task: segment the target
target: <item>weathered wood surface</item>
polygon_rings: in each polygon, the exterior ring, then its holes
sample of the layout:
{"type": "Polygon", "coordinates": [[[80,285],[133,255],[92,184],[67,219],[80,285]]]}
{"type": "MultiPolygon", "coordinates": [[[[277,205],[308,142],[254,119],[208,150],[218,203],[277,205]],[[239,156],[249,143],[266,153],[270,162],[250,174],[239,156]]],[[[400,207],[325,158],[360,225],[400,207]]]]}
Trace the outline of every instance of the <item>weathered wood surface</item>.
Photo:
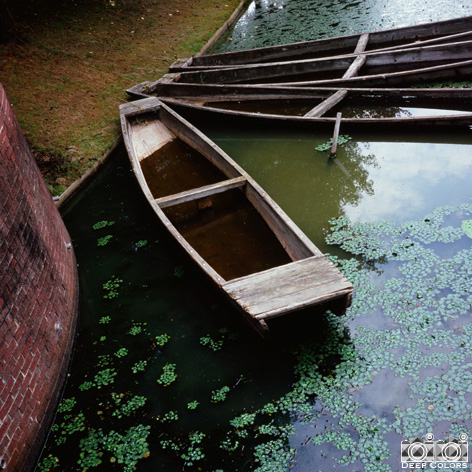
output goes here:
{"type": "MultiPolygon", "coordinates": [[[[191,257],[201,268],[241,311],[244,319],[263,337],[267,335],[267,326],[264,319],[257,320],[241,302],[226,290],[227,282],[192,246],[165,214],[163,208],[194,200],[202,201],[211,196],[232,189],[241,188],[249,201],[262,217],[289,255],[291,260],[310,260],[313,256],[331,267],[330,272],[320,273],[320,277],[329,273],[332,278],[337,271],[338,280],[345,280],[342,275],[250,176],[212,142],[192,125],[183,119],[179,115],[155,98],[149,98],[128,104],[120,106],[121,121],[124,139],[135,174],[143,192],[160,220],[191,257]],[[226,175],[229,179],[217,183],[154,199],[147,183],[140,164],[139,156],[166,144],[170,136],[178,137],[199,151],[226,175]],[[156,142],[151,142],[154,135],[156,142]],[[167,127],[167,132],[162,131],[167,127]]],[[[332,298],[343,296],[347,298],[353,287],[346,281],[342,288],[333,291],[331,286],[326,286],[329,293],[313,295],[313,291],[309,291],[307,285],[305,292],[311,298],[303,300],[300,292],[296,296],[296,301],[291,302],[288,293],[283,299],[286,305],[278,304],[276,316],[332,298]]],[[[284,267],[289,267],[292,275],[294,266],[303,269],[306,266],[290,263],[277,267],[273,273],[276,278],[271,283],[267,276],[267,271],[254,273],[248,277],[261,274],[262,287],[256,288],[255,283],[260,279],[256,277],[250,285],[252,291],[262,291],[269,285],[274,287],[280,283],[277,276],[284,267]]],[[[234,287],[233,283],[246,278],[240,277],[231,281],[230,287],[234,287]]]]}
{"type": "MultiPolygon", "coordinates": [[[[323,75],[328,74],[341,76],[352,67],[355,72],[359,55],[350,54],[342,56],[317,59],[250,65],[244,65],[222,69],[191,72],[182,72],[175,80],[181,83],[265,83],[269,82],[286,83],[290,81],[301,81],[300,77],[311,75],[309,81],[323,80],[323,75]]],[[[415,47],[368,54],[364,54],[365,60],[363,65],[368,75],[401,72],[412,68],[429,67],[459,62],[472,59],[472,41],[463,41],[461,42],[451,43],[422,47],[415,47]]],[[[324,80],[331,80],[336,78],[334,76],[324,80]]]]}
{"type": "Polygon", "coordinates": [[[304,81],[282,82],[277,85],[283,86],[286,85],[292,86],[315,87],[320,87],[324,86],[349,88],[362,87],[374,88],[411,85],[441,80],[464,80],[472,78],[472,60],[467,60],[440,65],[416,68],[398,72],[373,74],[369,75],[361,75],[349,78],[312,80],[304,81]]]}
{"type": "Polygon", "coordinates": [[[241,187],[246,184],[246,177],[237,177],[228,180],[186,191],[164,197],[159,198],[154,201],[161,207],[159,208],[165,208],[182,203],[204,198],[213,195],[224,192],[231,189],[241,187]]]}
{"type": "MultiPolygon", "coordinates": [[[[204,106],[195,105],[192,101],[187,101],[182,99],[166,98],[162,98],[163,101],[183,115],[190,113],[195,117],[197,116],[201,119],[219,120],[226,118],[231,118],[246,121],[250,120],[261,123],[270,121],[296,125],[301,124],[315,123],[319,125],[334,125],[336,118],[334,117],[319,116],[315,117],[309,116],[299,116],[270,113],[249,112],[211,107],[211,103],[204,106]]],[[[393,117],[380,118],[376,117],[362,118],[342,118],[343,126],[348,128],[355,127],[383,128],[388,129],[393,126],[400,127],[419,127],[442,126],[451,127],[472,125],[472,111],[461,114],[448,114],[436,115],[393,117]]],[[[438,102],[437,107],[441,106],[438,102]]]]}
{"type": "Polygon", "coordinates": [[[443,21],[368,33],[359,34],[273,46],[233,52],[209,55],[182,60],[171,66],[171,70],[182,71],[197,68],[226,67],[236,65],[270,62],[291,61],[303,58],[311,58],[331,56],[353,52],[365,42],[364,50],[376,51],[383,48],[405,48],[431,44],[442,41],[450,41],[462,38],[467,38],[472,30],[472,17],[466,17],[443,21]]]}
{"type": "Polygon", "coordinates": [[[366,56],[364,55],[358,55],[354,61],[343,75],[343,78],[348,78],[356,76],[359,72],[362,67],[366,62],[366,56]]]}
{"type": "Polygon", "coordinates": [[[319,117],[321,116],[344,99],[348,94],[347,90],[343,89],[336,92],[328,98],[318,105],[304,115],[306,117],[319,117]]]}
{"type": "Polygon", "coordinates": [[[224,288],[249,314],[257,319],[268,319],[280,316],[286,313],[344,296],[352,291],[352,285],[325,256],[315,256],[306,259],[228,282],[224,288]]]}
{"type": "MultiPolygon", "coordinates": [[[[137,99],[152,97],[195,99],[208,102],[212,101],[249,100],[304,98],[309,99],[315,98],[326,99],[338,91],[340,87],[326,86],[308,86],[301,87],[290,85],[226,84],[189,84],[174,82],[162,83],[160,79],[155,82],[145,82],[128,89],[127,92],[132,98],[137,99]]],[[[346,89],[351,97],[358,96],[375,95],[379,97],[399,98],[406,96],[416,98],[428,98],[445,100],[449,98],[456,99],[460,98],[466,100],[472,99],[472,89],[468,88],[461,89],[455,88],[404,88],[350,87],[346,89]]]]}
{"type": "Polygon", "coordinates": [[[134,126],[133,132],[135,136],[133,142],[136,155],[139,161],[140,161],[149,156],[169,142],[176,138],[165,125],[159,121],[148,122],[144,121],[145,122],[137,122],[134,126]]]}
{"type": "Polygon", "coordinates": [[[341,113],[337,113],[336,117],[335,126],[333,134],[331,151],[330,154],[330,158],[334,158],[336,156],[338,139],[340,130],[341,119],[342,115],[341,113]]]}

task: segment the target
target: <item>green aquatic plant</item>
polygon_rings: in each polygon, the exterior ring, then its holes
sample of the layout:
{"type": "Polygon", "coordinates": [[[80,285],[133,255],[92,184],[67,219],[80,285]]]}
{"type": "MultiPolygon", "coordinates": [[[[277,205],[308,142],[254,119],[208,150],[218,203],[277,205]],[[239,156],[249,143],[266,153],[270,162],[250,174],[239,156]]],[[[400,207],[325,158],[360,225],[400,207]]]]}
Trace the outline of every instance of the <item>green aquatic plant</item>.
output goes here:
{"type": "Polygon", "coordinates": [[[223,339],[215,340],[209,335],[200,338],[200,345],[205,346],[214,351],[218,351],[222,349],[224,341],[223,339]]]}
{"type": "Polygon", "coordinates": [[[230,421],[230,423],[233,427],[237,429],[242,428],[249,425],[253,425],[256,417],[256,413],[246,413],[237,417],[230,421]]]}
{"type": "Polygon", "coordinates": [[[124,397],[119,398],[119,402],[117,404],[121,404],[120,407],[115,410],[111,415],[120,419],[124,416],[129,416],[146,403],[146,397],[142,396],[134,395],[136,396],[131,396],[127,397],[126,403],[120,403],[124,397]]]}
{"type": "Polygon", "coordinates": [[[59,465],[60,460],[59,458],[51,454],[47,455],[49,456],[44,457],[38,465],[38,472],[48,472],[57,468],[60,464],[59,465]]]}
{"type": "Polygon", "coordinates": [[[144,330],[145,323],[136,323],[136,321],[130,329],[129,328],[128,334],[135,336],[143,332],[144,330]]]}
{"type": "Polygon", "coordinates": [[[147,240],[139,240],[139,241],[133,244],[134,249],[136,250],[145,246],[149,243],[148,242],[147,240]]]}
{"type": "Polygon", "coordinates": [[[112,226],[115,222],[114,221],[110,221],[104,220],[96,223],[92,226],[94,230],[98,230],[104,228],[108,226],[112,226]]]}
{"type": "Polygon", "coordinates": [[[175,372],[176,364],[168,363],[163,368],[163,372],[157,381],[157,382],[165,387],[166,387],[172,383],[177,379],[177,375],[175,372]]]}
{"type": "Polygon", "coordinates": [[[143,360],[136,362],[131,368],[132,372],[135,374],[140,371],[144,371],[147,365],[147,360],[143,360]]]}
{"type": "Polygon", "coordinates": [[[63,421],[59,423],[55,423],[53,431],[59,434],[55,436],[55,442],[57,446],[66,442],[68,436],[80,431],[84,431],[85,429],[86,419],[84,413],[80,413],[76,415],[68,414],[63,416],[63,421]]]}
{"type": "Polygon", "coordinates": [[[287,464],[290,464],[296,452],[294,448],[287,447],[282,440],[276,439],[261,444],[255,447],[254,452],[255,461],[261,464],[255,471],[260,472],[285,472],[287,469],[287,464]]]}
{"type": "Polygon", "coordinates": [[[124,357],[128,355],[128,349],[123,347],[124,348],[121,348],[113,354],[117,357],[120,358],[124,357]]]}
{"type": "Polygon", "coordinates": [[[109,316],[104,316],[100,318],[99,323],[102,324],[107,324],[111,321],[111,317],[109,316]]]}
{"type": "Polygon", "coordinates": [[[191,402],[190,401],[187,405],[187,408],[190,410],[194,410],[198,407],[199,403],[199,402],[195,400],[191,402]]]}
{"type": "Polygon", "coordinates": [[[79,390],[83,391],[88,390],[94,387],[94,383],[90,381],[85,381],[80,385],[78,386],[79,390]]]}
{"type": "Polygon", "coordinates": [[[470,220],[464,220],[461,225],[462,229],[467,236],[472,239],[472,219],[468,219],[470,220]]]}
{"type": "MultiPolygon", "coordinates": [[[[322,152],[326,151],[331,149],[333,143],[333,139],[331,138],[330,140],[325,143],[322,144],[315,147],[315,150],[322,152]]],[[[337,144],[340,145],[347,143],[348,141],[352,139],[352,137],[348,135],[339,135],[338,137],[337,144]]]]}
{"type": "Polygon", "coordinates": [[[171,440],[167,439],[165,440],[161,440],[160,442],[162,449],[166,449],[169,448],[174,451],[177,452],[181,450],[183,446],[178,442],[174,440],[171,440]]]}
{"type": "Polygon", "coordinates": [[[78,463],[84,470],[100,465],[103,461],[103,456],[104,452],[109,452],[109,462],[123,464],[123,471],[132,472],[136,469],[138,461],[149,456],[149,452],[147,438],[150,433],[150,426],[138,425],[130,428],[123,434],[113,431],[106,433],[101,429],[90,429],[88,436],[80,441],[79,446],[81,451],[78,463]]]}
{"type": "Polygon", "coordinates": [[[123,280],[118,277],[114,275],[109,279],[109,280],[102,285],[102,288],[107,292],[103,297],[103,298],[112,299],[118,297],[119,293],[118,290],[123,281],[123,280]]]}
{"type": "Polygon", "coordinates": [[[74,396],[70,398],[62,400],[58,408],[58,413],[63,413],[71,411],[76,404],[77,404],[77,401],[74,396]]]}
{"type": "Polygon", "coordinates": [[[113,237],[113,235],[107,235],[103,237],[98,239],[97,241],[97,245],[100,246],[104,246],[108,244],[113,237]]]}
{"type": "Polygon", "coordinates": [[[211,402],[214,403],[222,402],[222,401],[226,400],[228,392],[229,394],[230,390],[231,389],[227,386],[223,386],[222,388],[212,391],[211,398],[211,402]]]}
{"type": "Polygon", "coordinates": [[[179,417],[177,411],[171,410],[163,415],[157,417],[157,420],[162,423],[168,423],[173,421],[177,421],[179,417]]]}
{"type": "Polygon", "coordinates": [[[170,336],[166,334],[161,334],[163,335],[156,336],[154,340],[156,346],[161,349],[167,344],[170,338],[170,336]]]}
{"type": "Polygon", "coordinates": [[[228,437],[226,438],[220,442],[220,448],[228,452],[235,452],[238,448],[240,445],[239,439],[234,441],[235,442],[228,437]]]}
{"type": "Polygon", "coordinates": [[[109,369],[104,369],[100,371],[95,375],[94,380],[94,386],[95,386],[99,389],[100,389],[104,386],[111,385],[109,384],[113,383],[117,374],[116,370],[113,368],[107,368],[109,369]]]}

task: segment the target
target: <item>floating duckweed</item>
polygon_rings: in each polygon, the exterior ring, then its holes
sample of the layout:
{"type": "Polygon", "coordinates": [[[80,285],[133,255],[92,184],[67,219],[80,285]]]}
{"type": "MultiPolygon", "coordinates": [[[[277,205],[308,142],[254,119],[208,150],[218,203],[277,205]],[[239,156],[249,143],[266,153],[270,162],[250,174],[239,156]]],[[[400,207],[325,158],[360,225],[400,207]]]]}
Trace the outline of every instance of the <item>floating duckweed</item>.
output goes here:
{"type": "Polygon", "coordinates": [[[99,321],[100,324],[107,324],[111,321],[111,317],[109,316],[103,316],[105,317],[101,317],[99,321]]]}
{"type": "Polygon", "coordinates": [[[97,245],[100,246],[104,246],[108,244],[113,237],[113,235],[107,235],[103,237],[98,239],[97,241],[97,245]]]}
{"type": "Polygon", "coordinates": [[[129,329],[128,334],[135,336],[143,332],[144,328],[143,323],[138,323],[134,322],[132,327],[129,329]]]}
{"type": "Polygon", "coordinates": [[[108,281],[103,284],[103,288],[107,293],[102,297],[104,298],[111,299],[116,298],[119,294],[118,290],[123,280],[114,275],[108,280],[108,281]]]}
{"type": "Polygon", "coordinates": [[[246,426],[254,424],[256,413],[245,413],[237,417],[230,421],[230,424],[236,429],[245,427],[246,426]]]}
{"type": "Polygon", "coordinates": [[[223,387],[217,390],[212,391],[211,400],[212,403],[217,403],[226,400],[227,395],[231,389],[227,386],[223,386],[223,387]]]}
{"type": "Polygon", "coordinates": [[[73,398],[63,399],[61,402],[58,408],[58,413],[62,413],[66,412],[71,411],[76,404],[77,402],[74,396],[73,398]]]}
{"type": "Polygon", "coordinates": [[[128,349],[124,348],[121,348],[113,354],[117,357],[120,358],[127,356],[125,355],[128,355],[128,349]]]}
{"type": "Polygon", "coordinates": [[[157,418],[161,423],[176,421],[178,420],[178,412],[172,410],[157,418]]]}
{"type": "Polygon", "coordinates": [[[235,440],[234,442],[228,437],[226,438],[220,442],[220,448],[228,452],[233,452],[237,450],[240,444],[239,440],[235,440]]]}
{"type": "Polygon", "coordinates": [[[166,345],[170,338],[170,336],[166,334],[163,334],[158,336],[155,339],[155,343],[157,347],[162,348],[166,345]]]}
{"type": "Polygon", "coordinates": [[[104,228],[108,226],[111,226],[116,222],[112,221],[108,221],[104,220],[96,223],[92,226],[94,230],[96,230],[104,228]]]}
{"type": "Polygon", "coordinates": [[[125,416],[129,416],[135,412],[136,410],[144,405],[146,401],[146,397],[142,396],[136,396],[131,396],[125,403],[120,406],[120,408],[115,410],[112,415],[120,418],[124,415],[125,416]]]}
{"type": "Polygon", "coordinates": [[[254,452],[255,461],[261,464],[254,472],[285,472],[289,466],[295,454],[295,449],[286,447],[281,439],[275,439],[259,445],[255,447],[254,452]]]}
{"type": "Polygon", "coordinates": [[[200,338],[200,344],[204,346],[206,346],[210,349],[214,351],[218,351],[222,349],[223,345],[223,339],[215,340],[209,335],[200,338]]]}
{"type": "Polygon", "coordinates": [[[114,382],[114,379],[117,374],[116,370],[112,368],[108,368],[101,371],[97,373],[94,379],[94,383],[97,388],[99,389],[110,384],[114,382]]]}
{"type": "Polygon", "coordinates": [[[166,387],[172,383],[177,379],[177,375],[175,372],[176,364],[167,363],[163,368],[163,372],[160,377],[157,381],[157,382],[165,387],[166,387]]]}
{"type": "Polygon", "coordinates": [[[198,407],[199,403],[199,402],[195,400],[195,401],[190,402],[187,404],[187,408],[190,410],[194,410],[198,407]]]}
{"type": "Polygon", "coordinates": [[[59,458],[50,454],[48,456],[44,457],[38,467],[39,472],[49,472],[49,471],[54,469],[55,468],[59,465],[59,458]]]}
{"type": "MultiPolygon", "coordinates": [[[[331,149],[333,143],[333,139],[331,138],[330,140],[325,143],[322,144],[315,147],[315,150],[323,152],[331,149]]],[[[350,140],[352,139],[352,137],[348,135],[339,135],[337,141],[338,145],[340,145],[344,144],[350,140]]]]}
{"type": "Polygon", "coordinates": [[[143,360],[136,362],[131,368],[132,372],[135,374],[140,371],[144,371],[147,365],[147,360],[143,360]]]}
{"type": "Polygon", "coordinates": [[[145,246],[149,242],[146,240],[139,240],[138,242],[134,243],[133,247],[134,247],[135,251],[136,250],[145,246]]]}

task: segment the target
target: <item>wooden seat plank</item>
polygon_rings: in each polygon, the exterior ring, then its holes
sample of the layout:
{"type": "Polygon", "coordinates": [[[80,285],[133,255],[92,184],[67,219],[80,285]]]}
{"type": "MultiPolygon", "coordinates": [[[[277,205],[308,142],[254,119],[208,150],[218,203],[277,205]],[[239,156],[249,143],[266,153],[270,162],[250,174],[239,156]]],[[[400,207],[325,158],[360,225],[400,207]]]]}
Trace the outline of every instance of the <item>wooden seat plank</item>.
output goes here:
{"type": "Polygon", "coordinates": [[[346,295],[352,291],[352,286],[336,267],[324,256],[315,256],[262,272],[237,279],[227,283],[222,287],[231,297],[244,307],[249,314],[257,319],[268,319],[308,306],[346,295]]]}

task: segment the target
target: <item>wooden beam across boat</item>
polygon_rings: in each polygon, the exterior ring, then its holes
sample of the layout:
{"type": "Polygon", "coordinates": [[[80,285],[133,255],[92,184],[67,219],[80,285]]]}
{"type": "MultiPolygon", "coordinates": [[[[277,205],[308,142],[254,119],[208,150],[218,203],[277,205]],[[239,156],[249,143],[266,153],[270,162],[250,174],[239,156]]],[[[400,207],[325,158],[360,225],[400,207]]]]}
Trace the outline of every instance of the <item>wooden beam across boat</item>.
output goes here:
{"type": "Polygon", "coordinates": [[[157,217],[203,271],[238,309],[245,321],[263,337],[268,335],[267,319],[332,300],[343,299],[346,307],[350,302],[353,286],[252,178],[224,152],[196,128],[157,98],[147,98],[120,106],[121,124],[125,143],[138,183],[157,217]],[[179,149],[183,150],[184,159],[179,159],[179,149]]]}
{"type": "Polygon", "coordinates": [[[471,39],[472,29],[472,16],[466,17],[374,32],[328,38],[232,52],[208,55],[186,59],[181,59],[171,66],[170,70],[174,72],[229,67],[240,65],[273,62],[283,62],[304,59],[312,59],[363,52],[375,52],[381,49],[394,49],[424,46],[446,42],[452,42],[471,39]]]}

